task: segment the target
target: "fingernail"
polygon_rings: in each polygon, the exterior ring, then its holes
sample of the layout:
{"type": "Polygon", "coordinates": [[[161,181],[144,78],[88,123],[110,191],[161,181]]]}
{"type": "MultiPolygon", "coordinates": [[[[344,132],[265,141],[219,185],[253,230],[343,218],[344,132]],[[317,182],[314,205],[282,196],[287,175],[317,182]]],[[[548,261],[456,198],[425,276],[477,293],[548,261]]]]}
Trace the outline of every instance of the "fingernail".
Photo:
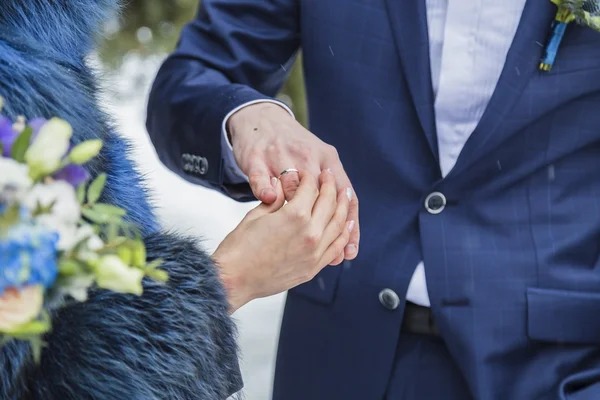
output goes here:
{"type": "Polygon", "coordinates": [[[352,199],[352,190],[351,188],[347,188],[346,190],[346,194],[348,198],[349,201],[353,200],[352,199]]]}
{"type": "Polygon", "coordinates": [[[274,177],[272,178],[271,179],[271,185],[275,188],[277,187],[278,179],[274,177]]]}
{"type": "Polygon", "coordinates": [[[348,227],[348,231],[351,232],[352,232],[355,226],[355,221],[353,220],[349,222],[348,227]]]}
{"type": "Polygon", "coordinates": [[[358,248],[355,244],[351,244],[346,246],[345,251],[347,254],[352,255],[356,253],[358,249],[358,248]]]}
{"type": "Polygon", "coordinates": [[[328,169],[325,170],[329,173],[329,174],[334,175],[332,170],[328,168],[328,169]]]}

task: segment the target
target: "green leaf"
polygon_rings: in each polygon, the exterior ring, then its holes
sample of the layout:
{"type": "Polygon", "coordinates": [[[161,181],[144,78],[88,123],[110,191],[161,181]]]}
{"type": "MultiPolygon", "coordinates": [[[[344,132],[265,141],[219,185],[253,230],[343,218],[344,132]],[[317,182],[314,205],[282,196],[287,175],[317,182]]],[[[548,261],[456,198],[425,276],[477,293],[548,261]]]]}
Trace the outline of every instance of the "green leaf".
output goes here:
{"type": "Polygon", "coordinates": [[[77,276],[68,278],[58,279],[56,285],[59,289],[61,293],[65,294],[70,296],[77,301],[82,302],[87,301],[88,289],[94,282],[94,274],[78,274],[77,276]]]}
{"type": "Polygon", "coordinates": [[[30,144],[31,136],[34,130],[28,125],[19,135],[13,144],[11,151],[11,157],[16,161],[20,163],[24,163],[25,159],[25,154],[30,144]]]}
{"type": "MultiPolygon", "coordinates": [[[[113,222],[108,224],[106,228],[106,233],[105,233],[107,241],[109,244],[113,242],[116,237],[117,237],[119,228],[118,224],[114,220],[113,222]]],[[[119,217],[115,217],[113,218],[117,218],[119,217]]]]}
{"type": "Polygon", "coordinates": [[[32,213],[33,217],[36,217],[42,214],[46,214],[51,213],[52,209],[56,203],[56,199],[54,199],[48,206],[44,206],[39,203],[39,200],[37,203],[36,207],[32,213]]]}
{"type": "Polygon", "coordinates": [[[34,360],[34,364],[37,365],[40,363],[41,359],[41,355],[43,348],[45,344],[40,337],[34,337],[30,339],[29,340],[31,347],[32,355],[34,360]]]}
{"type": "Polygon", "coordinates": [[[133,241],[131,246],[132,250],[132,265],[139,267],[143,267],[146,263],[146,250],[143,241],[139,240],[133,241]]]}
{"type": "Polygon", "coordinates": [[[163,264],[163,259],[155,259],[144,267],[145,274],[154,280],[159,282],[166,283],[169,277],[167,272],[158,268],[163,264]]]}
{"type": "Polygon", "coordinates": [[[35,335],[40,335],[45,333],[49,331],[51,327],[50,319],[44,312],[42,315],[42,319],[28,322],[8,331],[3,332],[13,337],[23,339],[28,339],[35,335]]]}
{"type": "Polygon", "coordinates": [[[91,183],[88,189],[87,195],[89,204],[94,204],[99,199],[103,189],[106,182],[107,177],[105,173],[102,173],[91,183]]]}
{"type": "Polygon", "coordinates": [[[93,205],[92,209],[95,211],[105,214],[121,217],[125,215],[126,213],[127,212],[123,209],[109,204],[100,203],[98,203],[93,205]]]}
{"type": "Polygon", "coordinates": [[[111,218],[110,216],[102,213],[100,213],[90,208],[82,208],[82,215],[90,221],[97,224],[104,224],[110,222],[111,218]]]}
{"type": "Polygon", "coordinates": [[[65,260],[60,261],[59,268],[58,270],[60,275],[67,276],[74,276],[81,272],[81,268],[80,263],[74,260],[67,259],[65,260]]]}
{"type": "Polygon", "coordinates": [[[123,245],[122,245],[117,248],[117,254],[120,259],[127,265],[131,265],[133,254],[131,247],[127,244],[123,245]]]}
{"type": "Polygon", "coordinates": [[[122,245],[127,242],[128,238],[121,236],[116,236],[109,241],[109,245],[112,247],[117,247],[122,245]]]}
{"type": "Polygon", "coordinates": [[[68,157],[71,163],[79,165],[84,164],[91,160],[94,157],[98,155],[102,147],[102,141],[97,139],[95,140],[88,140],[77,145],[73,148],[68,157]]]}
{"type": "Polygon", "coordinates": [[[19,222],[20,218],[20,213],[18,205],[14,204],[6,209],[6,211],[2,214],[0,214],[0,231],[7,230],[12,226],[19,222]]]}
{"type": "Polygon", "coordinates": [[[148,271],[148,276],[152,279],[158,282],[164,283],[168,282],[169,277],[167,272],[163,270],[157,269],[156,269],[149,272],[148,271]]]}
{"type": "Polygon", "coordinates": [[[159,268],[163,263],[164,261],[161,259],[155,259],[146,265],[145,269],[148,270],[159,268]]]}
{"type": "Polygon", "coordinates": [[[78,201],[82,206],[85,202],[86,192],[86,185],[82,183],[82,184],[79,185],[76,192],[78,201]]]}

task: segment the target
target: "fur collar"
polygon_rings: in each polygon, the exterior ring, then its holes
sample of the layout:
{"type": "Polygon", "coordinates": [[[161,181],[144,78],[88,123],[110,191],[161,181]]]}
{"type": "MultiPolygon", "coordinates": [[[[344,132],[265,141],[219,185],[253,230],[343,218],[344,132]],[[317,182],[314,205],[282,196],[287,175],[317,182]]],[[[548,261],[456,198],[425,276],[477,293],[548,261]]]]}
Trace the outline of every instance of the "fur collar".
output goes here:
{"type": "Polygon", "coordinates": [[[99,172],[106,172],[109,177],[104,201],[110,202],[128,210],[129,216],[147,232],[155,230],[157,226],[153,213],[147,201],[140,177],[129,158],[129,144],[113,133],[115,129],[97,105],[96,75],[85,63],[86,55],[93,49],[95,40],[104,20],[117,11],[118,0],[0,0],[0,95],[7,100],[3,112],[12,119],[21,114],[27,118],[44,117],[59,117],[68,121],[73,127],[73,144],[90,139],[101,138],[105,145],[100,157],[87,166],[92,176],[99,172]]]}
{"type": "Polygon", "coordinates": [[[100,31],[101,24],[117,12],[119,0],[2,0],[0,6],[0,28],[10,30],[18,30],[23,40],[37,43],[41,46],[52,49],[62,54],[71,57],[80,56],[89,52],[94,44],[96,33],[100,31]]]}

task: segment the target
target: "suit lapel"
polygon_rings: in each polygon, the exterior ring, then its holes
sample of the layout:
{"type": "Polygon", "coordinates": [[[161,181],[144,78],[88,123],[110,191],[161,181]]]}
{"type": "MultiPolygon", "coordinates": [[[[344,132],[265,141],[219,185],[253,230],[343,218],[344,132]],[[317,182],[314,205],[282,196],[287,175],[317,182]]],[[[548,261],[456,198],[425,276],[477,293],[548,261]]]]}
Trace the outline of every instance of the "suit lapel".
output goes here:
{"type": "Polygon", "coordinates": [[[533,73],[537,73],[539,64],[552,20],[556,12],[556,6],[548,0],[527,0],[514,40],[507,55],[504,67],[495,90],[478,125],[467,141],[459,157],[455,166],[448,176],[453,176],[471,165],[514,133],[499,129],[508,114],[517,101],[533,73]]]}
{"type": "Polygon", "coordinates": [[[429,146],[437,162],[438,159],[438,150],[434,116],[433,93],[430,68],[426,7],[425,0],[386,0],[391,26],[403,69],[419,120],[426,136],[429,146]]]}

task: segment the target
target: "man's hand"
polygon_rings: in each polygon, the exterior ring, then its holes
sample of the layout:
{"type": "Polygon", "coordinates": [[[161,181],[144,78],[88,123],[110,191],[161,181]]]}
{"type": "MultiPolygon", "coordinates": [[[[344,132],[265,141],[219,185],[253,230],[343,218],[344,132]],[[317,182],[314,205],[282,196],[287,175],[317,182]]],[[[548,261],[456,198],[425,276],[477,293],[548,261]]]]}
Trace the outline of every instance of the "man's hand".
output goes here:
{"type": "MultiPolygon", "coordinates": [[[[232,144],[235,158],[240,168],[249,178],[250,185],[256,198],[266,204],[273,204],[277,199],[277,192],[271,184],[271,177],[279,177],[282,171],[292,168],[307,171],[317,179],[323,171],[329,169],[335,176],[337,189],[340,190],[351,186],[335,148],[325,143],[292,118],[283,107],[270,103],[258,103],[242,108],[229,118],[227,128],[232,144]]],[[[344,258],[350,260],[357,257],[360,233],[358,218],[358,199],[354,191],[347,220],[356,222],[349,243],[333,264],[341,262],[344,258]]],[[[286,199],[290,201],[294,197],[299,185],[299,176],[295,172],[280,177],[286,199]]]]}

